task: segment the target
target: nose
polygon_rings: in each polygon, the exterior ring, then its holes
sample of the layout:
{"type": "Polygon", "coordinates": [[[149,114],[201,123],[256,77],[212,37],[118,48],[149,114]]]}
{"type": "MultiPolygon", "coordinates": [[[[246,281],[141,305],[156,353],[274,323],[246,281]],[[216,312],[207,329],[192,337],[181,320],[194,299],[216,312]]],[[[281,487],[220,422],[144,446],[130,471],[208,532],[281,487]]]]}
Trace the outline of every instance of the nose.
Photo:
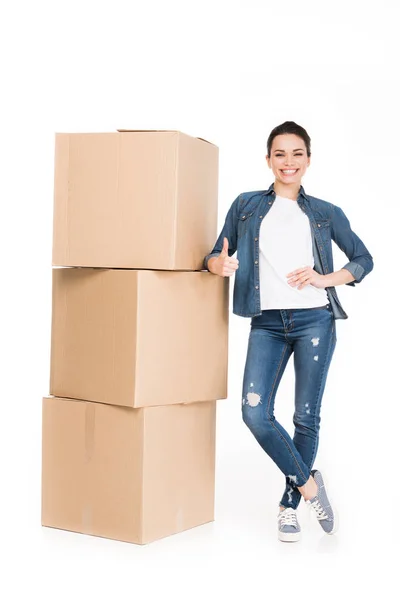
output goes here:
{"type": "Polygon", "coordinates": [[[293,163],[294,165],[293,161],[293,157],[289,155],[287,155],[285,161],[285,165],[289,166],[290,167],[293,163]]]}

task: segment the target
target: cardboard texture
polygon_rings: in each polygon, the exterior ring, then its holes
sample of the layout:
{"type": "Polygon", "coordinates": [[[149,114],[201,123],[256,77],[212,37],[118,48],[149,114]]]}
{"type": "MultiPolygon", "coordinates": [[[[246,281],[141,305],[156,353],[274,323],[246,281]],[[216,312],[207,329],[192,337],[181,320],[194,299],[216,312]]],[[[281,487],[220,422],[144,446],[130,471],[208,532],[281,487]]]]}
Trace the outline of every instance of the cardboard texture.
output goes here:
{"type": "Polygon", "coordinates": [[[143,544],[214,520],[216,401],[134,409],[61,398],[45,397],[43,401],[42,482],[42,525],[129,542],[143,544]]]}
{"type": "Polygon", "coordinates": [[[176,270],[202,270],[204,257],[215,242],[217,236],[218,148],[207,141],[189,136],[177,131],[120,131],[108,133],[56,133],[55,156],[53,247],[53,266],[76,266],[176,270]]]}
{"type": "Polygon", "coordinates": [[[181,272],[79,268],[53,269],[53,290],[50,391],[52,395],[133,407],[161,405],[215,400],[227,398],[229,302],[229,278],[218,277],[208,272],[181,272]]]}

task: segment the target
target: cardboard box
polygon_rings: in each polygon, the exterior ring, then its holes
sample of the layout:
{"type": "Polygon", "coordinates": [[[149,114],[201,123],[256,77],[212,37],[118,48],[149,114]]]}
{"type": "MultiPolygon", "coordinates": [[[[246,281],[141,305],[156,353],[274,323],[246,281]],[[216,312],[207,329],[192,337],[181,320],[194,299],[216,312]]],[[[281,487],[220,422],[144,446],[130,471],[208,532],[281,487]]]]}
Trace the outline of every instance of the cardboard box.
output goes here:
{"type": "Polygon", "coordinates": [[[42,525],[124,541],[143,544],[214,520],[216,401],[134,409],[60,398],[44,397],[43,403],[42,486],[42,525]]]}
{"type": "Polygon", "coordinates": [[[107,133],[90,133],[56,134],[55,155],[53,250],[53,266],[80,266],[177,270],[202,270],[204,257],[217,238],[218,148],[207,141],[189,136],[177,131],[119,131],[107,133]]]}
{"type": "Polygon", "coordinates": [[[222,278],[207,272],[184,272],[94,269],[88,268],[54,268],[53,273],[53,288],[50,395],[135,407],[215,400],[227,397],[228,362],[229,278],[222,278]]]}

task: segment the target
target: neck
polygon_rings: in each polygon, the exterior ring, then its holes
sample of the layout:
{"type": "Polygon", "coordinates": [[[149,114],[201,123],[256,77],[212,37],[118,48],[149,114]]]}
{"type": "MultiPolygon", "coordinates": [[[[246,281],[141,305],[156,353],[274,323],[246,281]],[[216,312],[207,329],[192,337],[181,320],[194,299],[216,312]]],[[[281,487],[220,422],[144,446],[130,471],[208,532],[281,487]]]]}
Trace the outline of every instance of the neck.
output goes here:
{"type": "Polygon", "coordinates": [[[289,184],[285,184],[280,181],[275,180],[274,185],[274,190],[277,195],[292,199],[293,200],[297,200],[298,194],[299,194],[300,186],[298,183],[289,184]]]}

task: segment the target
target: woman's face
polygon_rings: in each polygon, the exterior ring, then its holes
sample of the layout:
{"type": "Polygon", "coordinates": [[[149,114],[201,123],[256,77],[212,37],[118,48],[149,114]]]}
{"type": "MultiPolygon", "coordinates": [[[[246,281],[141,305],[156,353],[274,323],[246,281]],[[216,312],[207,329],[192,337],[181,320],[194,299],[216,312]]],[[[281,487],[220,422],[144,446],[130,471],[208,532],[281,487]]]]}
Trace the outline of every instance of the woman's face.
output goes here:
{"type": "Polygon", "coordinates": [[[271,168],[276,179],[285,184],[301,184],[301,180],[307,169],[310,163],[310,158],[307,156],[306,147],[303,139],[294,134],[283,134],[275,137],[272,144],[270,157],[266,157],[269,168],[271,168]]]}

